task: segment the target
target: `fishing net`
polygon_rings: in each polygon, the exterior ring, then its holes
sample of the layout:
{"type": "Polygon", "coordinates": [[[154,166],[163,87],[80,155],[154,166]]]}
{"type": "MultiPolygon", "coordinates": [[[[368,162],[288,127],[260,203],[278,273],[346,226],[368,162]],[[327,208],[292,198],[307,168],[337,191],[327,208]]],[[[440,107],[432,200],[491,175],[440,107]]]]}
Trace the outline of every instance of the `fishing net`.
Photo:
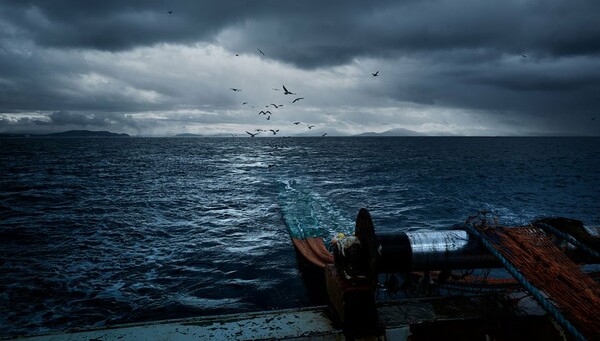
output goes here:
{"type": "Polygon", "coordinates": [[[484,213],[470,218],[467,223],[477,229],[481,234],[508,262],[522,274],[525,279],[543,293],[546,297],[582,334],[594,339],[600,338],[600,285],[584,272],[556,246],[542,230],[532,227],[523,227],[507,228],[498,226],[497,220],[491,219],[484,213]]]}

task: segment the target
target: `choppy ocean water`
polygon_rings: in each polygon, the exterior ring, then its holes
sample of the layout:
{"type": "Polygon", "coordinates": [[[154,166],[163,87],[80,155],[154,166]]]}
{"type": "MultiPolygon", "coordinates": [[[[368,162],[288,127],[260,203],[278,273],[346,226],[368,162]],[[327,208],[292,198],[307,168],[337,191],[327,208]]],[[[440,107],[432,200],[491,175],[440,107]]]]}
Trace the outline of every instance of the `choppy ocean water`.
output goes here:
{"type": "Polygon", "coordinates": [[[564,216],[582,220],[588,225],[600,225],[600,138],[320,138],[228,138],[0,139],[0,336],[42,332],[71,328],[222,313],[297,307],[311,304],[296,266],[295,254],[285,225],[286,220],[311,225],[327,233],[352,231],[355,215],[361,207],[369,208],[377,231],[449,228],[481,209],[493,211],[503,224],[518,225],[542,216],[564,216]]]}

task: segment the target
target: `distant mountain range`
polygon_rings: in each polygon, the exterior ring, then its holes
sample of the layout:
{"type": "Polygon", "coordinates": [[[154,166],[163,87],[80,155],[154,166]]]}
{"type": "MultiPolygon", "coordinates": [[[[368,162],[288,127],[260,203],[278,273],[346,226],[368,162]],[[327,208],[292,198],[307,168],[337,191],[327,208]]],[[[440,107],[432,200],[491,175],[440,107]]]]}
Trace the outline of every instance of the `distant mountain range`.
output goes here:
{"type": "MultiPolygon", "coordinates": [[[[396,128],[387,130],[379,133],[373,132],[369,132],[353,135],[348,134],[332,128],[331,129],[323,128],[314,128],[316,129],[306,130],[300,133],[291,134],[286,136],[307,137],[319,137],[326,133],[326,135],[331,137],[336,136],[370,137],[403,136],[427,136],[423,134],[404,128],[396,128]]],[[[175,137],[221,137],[225,136],[228,137],[232,134],[225,134],[207,135],[188,133],[175,134],[175,137]]],[[[262,137],[267,136],[271,137],[273,135],[269,132],[257,136],[262,137]]],[[[238,137],[248,137],[244,134],[237,134],[238,137]]]]}
{"type": "MultiPolygon", "coordinates": [[[[418,132],[403,128],[396,128],[377,133],[378,132],[367,132],[354,135],[350,135],[332,128],[331,129],[323,128],[317,128],[286,136],[309,137],[318,137],[324,134],[331,137],[336,136],[371,137],[404,136],[428,136],[418,132]]],[[[0,137],[49,137],[70,138],[93,137],[102,138],[125,137],[131,137],[127,134],[123,133],[115,133],[107,131],[72,130],[62,132],[42,134],[38,133],[28,133],[22,132],[6,133],[0,133],[0,137]]],[[[190,133],[181,133],[173,136],[177,137],[229,137],[233,135],[223,133],[211,135],[207,135],[190,133]]],[[[248,135],[242,134],[236,134],[232,136],[245,137],[248,135]]],[[[261,136],[273,136],[268,132],[261,136]]],[[[439,135],[437,134],[427,134],[430,135],[439,135]]]]}
{"type": "Polygon", "coordinates": [[[122,137],[131,137],[127,134],[123,133],[115,133],[107,131],[101,131],[79,130],[70,130],[68,131],[55,133],[43,134],[16,133],[0,133],[0,137],[101,137],[105,138],[122,137]]]}
{"type": "Polygon", "coordinates": [[[368,132],[360,134],[353,136],[426,136],[422,134],[408,129],[402,128],[394,128],[380,133],[372,132],[368,132]]]}

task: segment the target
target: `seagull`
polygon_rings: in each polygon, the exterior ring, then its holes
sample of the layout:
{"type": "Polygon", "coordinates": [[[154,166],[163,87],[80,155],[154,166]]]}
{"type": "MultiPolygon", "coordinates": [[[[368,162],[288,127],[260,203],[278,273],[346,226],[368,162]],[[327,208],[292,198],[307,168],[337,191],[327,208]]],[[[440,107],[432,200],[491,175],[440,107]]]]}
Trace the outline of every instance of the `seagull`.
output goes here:
{"type": "Polygon", "coordinates": [[[278,129],[274,130],[272,129],[269,130],[274,134],[272,135],[276,135],[276,133],[280,130],[278,129]]]}
{"type": "Polygon", "coordinates": [[[270,103],[272,104],[269,104],[275,107],[275,108],[279,108],[280,107],[284,105],[282,104],[278,105],[270,103]]]}
{"type": "Polygon", "coordinates": [[[233,134],[229,134],[233,137],[235,137],[237,136],[233,134]]]}
{"type": "Polygon", "coordinates": [[[298,121],[293,123],[294,125],[298,125],[302,122],[298,121]]]}
{"type": "Polygon", "coordinates": [[[272,88],[272,90],[277,91],[281,90],[278,88],[272,88]]]}
{"type": "Polygon", "coordinates": [[[262,110],[257,114],[260,115],[268,115],[266,114],[270,115],[272,114],[271,112],[267,110],[268,111],[262,111],[262,110]]]}
{"type": "Polygon", "coordinates": [[[243,102],[242,105],[244,105],[248,104],[248,102],[243,102]]]}
{"type": "Polygon", "coordinates": [[[328,134],[326,132],[322,134],[322,137],[324,137],[328,134]]]}
{"type": "Polygon", "coordinates": [[[312,125],[309,125],[307,124],[308,129],[311,129],[316,126],[312,125]]]}
{"type": "Polygon", "coordinates": [[[256,132],[262,132],[266,130],[260,129],[255,129],[256,132]]]}
{"type": "Polygon", "coordinates": [[[527,55],[521,54],[522,58],[528,58],[527,55]]]}
{"type": "Polygon", "coordinates": [[[231,90],[235,92],[239,92],[243,90],[235,88],[230,88],[231,90]]]}
{"type": "Polygon", "coordinates": [[[374,72],[376,73],[372,73],[372,76],[377,77],[379,72],[379,71],[374,72]]]}
{"type": "Polygon", "coordinates": [[[264,56],[266,55],[262,52],[264,51],[261,51],[258,47],[257,50],[264,56]]]}
{"type": "Polygon", "coordinates": [[[270,117],[272,116],[267,116],[267,118],[265,119],[270,120],[270,117]]]}
{"type": "Polygon", "coordinates": [[[168,11],[168,14],[172,14],[172,11],[168,11]]]}
{"type": "Polygon", "coordinates": [[[305,99],[303,98],[297,98],[295,99],[294,99],[292,103],[294,103],[302,99],[305,99]]]}
{"type": "Polygon", "coordinates": [[[235,56],[239,56],[240,55],[236,53],[235,56]]]}
{"type": "Polygon", "coordinates": [[[284,86],[286,85],[283,85],[284,95],[293,95],[296,93],[293,93],[287,90],[288,89],[284,86]]]}
{"type": "Polygon", "coordinates": [[[253,134],[247,131],[245,132],[251,136],[251,137],[255,137],[256,134],[257,136],[260,132],[253,134]]]}

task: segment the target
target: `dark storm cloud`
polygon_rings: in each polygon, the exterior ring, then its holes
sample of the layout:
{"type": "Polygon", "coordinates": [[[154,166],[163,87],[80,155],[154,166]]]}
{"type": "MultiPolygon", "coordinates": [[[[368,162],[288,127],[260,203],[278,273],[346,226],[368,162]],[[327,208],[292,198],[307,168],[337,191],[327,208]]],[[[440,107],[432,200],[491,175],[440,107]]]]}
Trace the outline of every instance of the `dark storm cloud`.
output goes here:
{"type": "Polygon", "coordinates": [[[133,118],[130,115],[113,113],[109,114],[83,113],[75,113],[62,111],[58,111],[50,114],[49,116],[50,122],[48,123],[60,126],[72,125],[81,126],[88,126],[103,127],[116,126],[120,125],[126,127],[136,127],[137,125],[133,118]]]}
{"type": "Polygon", "coordinates": [[[313,67],[342,64],[358,56],[383,56],[460,48],[475,49],[489,49],[499,53],[526,54],[534,57],[594,54],[600,52],[600,1],[506,1],[501,4],[471,0],[455,1],[247,1],[39,1],[5,1],[1,6],[4,18],[37,44],[44,46],[84,48],[115,51],[164,42],[179,42],[212,41],[218,33],[226,29],[237,29],[240,38],[222,42],[231,49],[249,52],[259,46],[270,57],[305,67],[313,67]]]}
{"type": "MultiPolygon", "coordinates": [[[[201,123],[234,123],[236,116],[224,115],[242,100],[252,100],[249,87],[256,88],[266,67],[272,75],[315,71],[315,84],[337,82],[343,84],[349,79],[336,76],[335,67],[355,67],[369,77],[371,71],[382,70],[375,83],[365,78],[347,94],[332,87],[320,88],[303,79],[306,91],[297,83],[294,88],[308,94],[315,106],[334,108],[362,105],[365,112],[372,107],[410,103],[441,109],[447,108],[484,111],[505,123],[530,122],[529,118],[542,118],[548,130],[566,129],[596,134],[599,127],[588,127],[585,122],[600,109],[600,2],[593,0],[573,1],[555,0],[487,2],[473,0],[387,1],[289,1],[273,0],[251,1],[73,1],[9,1],[0,2],[0,113],[38,110],[72,112],[178,112],[197,109],[222,115],[201,115],[190,120],[201,123]],[[181,46],[193,48],[200,46],[223,47],[228,51],[216,53],[227,65],[204,55],[200,56],[178,51],[181,46]],[[248,78],[243,91],[234,98],[226,89],[239,86],[237,76],[248,78]],[[241,54],[237,70],[227,55],[241,54]]],[[[96,120],[94,124],[102,124],[102,119],[94,116],[72,116],[48,118],[54,126],[65,120],[96,120]]],[[[267,91],[283,82],[266,85],[267,91]]],[[[171,121],[180,120],[173,115],[171,121]]]]}
{"type": "Polygon", "coordinates": [[[192,42],[210,39],[219,30],[226,26],[242,20],[253,12],[255,7],[254,2],[246,1],[135,1],[90,1],[86,2],[76,1],[8,1],[0,5],[6,19],[20,29],[26,36],[42,46],[84,48],[112,51],[117,51],[164,42],[192,42]]]}
{"type": "MultiPolygon", "coordinates": [[[[434,58],[440,58],[438,53],[432,59],[424,61],[409,72],[402,70],[385,80],[386,88],[377,90],[385,93],[390,97],[412,102],[473,109],[494,110],[510,110],[529,115],[552,114],[586,114],[597,110],[600,106],[600,59],[588,57],[537,61],[524,61],[516,59],[505,61],[492,61],[468,64],[456,63],[436,63],[434,58]]],[[[395,72],[393,69],[385,72],[395,72]]]]}

